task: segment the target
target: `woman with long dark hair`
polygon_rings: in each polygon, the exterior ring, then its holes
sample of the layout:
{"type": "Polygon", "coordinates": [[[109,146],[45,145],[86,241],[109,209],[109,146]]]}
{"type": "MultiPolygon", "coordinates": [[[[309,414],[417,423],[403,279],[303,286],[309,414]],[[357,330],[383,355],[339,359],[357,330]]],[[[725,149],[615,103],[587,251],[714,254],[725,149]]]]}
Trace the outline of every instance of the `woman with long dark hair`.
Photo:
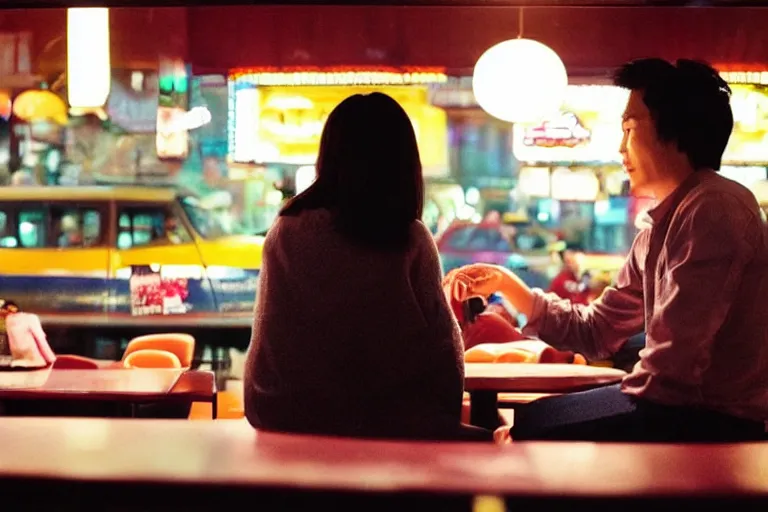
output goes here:
{"type": "Polygon", "coordinates": [[[424,439],[492,439],[491,433],[460,426],[463,386],[463,349],[460,334],[442,290],[439,257],[430,233],[421,221],[424,193],[420,158],[413,127],[405,111],[390,96],[376,93],[348,97],[331,112],[322,134],[314,184],[288,202],[270,230],[265,243],[251,345],[248,352],[245,377],[245,413],[252,426],[268,430],[346,436],[424,439]]]}

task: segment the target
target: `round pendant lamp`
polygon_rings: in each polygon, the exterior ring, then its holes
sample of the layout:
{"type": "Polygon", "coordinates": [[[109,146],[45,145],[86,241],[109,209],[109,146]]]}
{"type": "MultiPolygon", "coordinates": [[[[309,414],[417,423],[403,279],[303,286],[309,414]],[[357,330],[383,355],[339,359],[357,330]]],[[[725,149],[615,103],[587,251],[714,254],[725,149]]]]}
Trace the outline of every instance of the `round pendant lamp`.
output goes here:
{"type": "MultiPolygon", "coordinates": [[[[513,122],[535,122],[557,113],[562,105],[568,83],[568,77],[564,64],[556,52],[549,47],[535,40],[520,37],[496,44],[484,52],[475,65],[473,76],[473,90],[477,103],[489,114],[504,121],[513,122]]],[[[519,34],[522,34],[523,16],[521,8],[519,34]]]]}

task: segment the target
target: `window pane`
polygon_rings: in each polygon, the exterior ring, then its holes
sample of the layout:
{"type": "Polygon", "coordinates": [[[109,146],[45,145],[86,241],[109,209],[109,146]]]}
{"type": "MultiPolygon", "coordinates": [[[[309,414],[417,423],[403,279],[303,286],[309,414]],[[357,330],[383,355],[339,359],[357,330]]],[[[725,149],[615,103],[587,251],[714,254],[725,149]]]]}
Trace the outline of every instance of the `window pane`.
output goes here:
{"type": "Polygon", "coordinates": [[[83,211],[83,228],[84,246],[94,246],[99,244],[101,240],[101,214],[96,210],[88,209],[83,211]]]}
{"type": "Polygon", "coordinates": [[[447,242],[448,247],[455,250],[468,250],[468,246],[469,240],[475,230],[475,227],[468,226],[468,227],[456,229],[450,236],[447,242]]]}
{"type": "Polygon", "coordinates": [[[21,247],[30,248],[40,248],[45,247],[46,233],[46,216],[44,211],[40,210],[27,210],[19,212],[18,220],[18,228],[19,240],[21,247]]]}
{"type": "Polygon", "coordinates": [[[118,248],[125,249],[149,245],[176,244],[191,242],[191,236],[178,218],[165,208],[153,209],[125,209],[120,213],[119,221],[118,248]]]}

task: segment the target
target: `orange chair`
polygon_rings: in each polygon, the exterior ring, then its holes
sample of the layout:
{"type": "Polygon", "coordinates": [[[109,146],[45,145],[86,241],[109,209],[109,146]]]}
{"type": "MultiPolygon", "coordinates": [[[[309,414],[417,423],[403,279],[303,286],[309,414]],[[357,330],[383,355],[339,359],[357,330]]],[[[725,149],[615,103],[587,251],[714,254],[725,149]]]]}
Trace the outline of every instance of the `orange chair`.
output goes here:
{"type": "Polygon", "coordinates": [[[100,365],[94,360],[86,357],[75,355],[57,355],[53,365],[53,369],[99,369],[100,365]]]}
{"type": "Polygon", "coordinates": [[[174,354],[165,350],[149,349],[135,350],[123,358],[122,362],[124,368],[170,368],[168,369],[182,368],[182,365],[178,357],[174,354]]]}
{"type": "Polygon", "coordinates": [[[141,336],[134,338],[128,343],[123,356],[123,361],[131,354],[137,351],[146,349],[159,350],[169,352],[175,355],[180,363],[182,368],[188,368],[191,366],[194,354],[195,344],[195,338],[189,334],[177,333],[163,333],[159,334],[152,334],[141,336]]]}
{"type": "MultiPolygon", "coordinates": [[[[244,405],[241,398],[232,392],[225,391],[217,392],[217,399],[215,403],[217,413],[216,419],[240,419],[244,418],[244,405]]],[[[188,419],[191,420],[212,420],[212,408],[214,404],[206,402],[193,402],[188,419]]]]}

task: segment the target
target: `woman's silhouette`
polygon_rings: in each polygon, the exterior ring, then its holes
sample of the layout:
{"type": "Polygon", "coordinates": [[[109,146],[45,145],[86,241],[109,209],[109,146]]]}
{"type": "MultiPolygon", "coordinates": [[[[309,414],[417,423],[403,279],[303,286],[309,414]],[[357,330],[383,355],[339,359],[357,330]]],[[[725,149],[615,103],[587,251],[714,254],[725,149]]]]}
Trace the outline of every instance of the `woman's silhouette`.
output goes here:
{"type": "Polygon", "coordinates": [[[252,339],[247,358],[245,378],[245,407],[248,421],[259,429],[345,436],[434,439],[492,439],[491,433],[460,425],[463,385],[463,349],[458,328],[442,291],[439,257],[429,230],[420,221],[423,205],[423,179],[416,138],[408,115],[391,97],[378,93],[348,97],[332,111],[322,132],[315,183],[285,205],[265,241],[252,339]]]}

